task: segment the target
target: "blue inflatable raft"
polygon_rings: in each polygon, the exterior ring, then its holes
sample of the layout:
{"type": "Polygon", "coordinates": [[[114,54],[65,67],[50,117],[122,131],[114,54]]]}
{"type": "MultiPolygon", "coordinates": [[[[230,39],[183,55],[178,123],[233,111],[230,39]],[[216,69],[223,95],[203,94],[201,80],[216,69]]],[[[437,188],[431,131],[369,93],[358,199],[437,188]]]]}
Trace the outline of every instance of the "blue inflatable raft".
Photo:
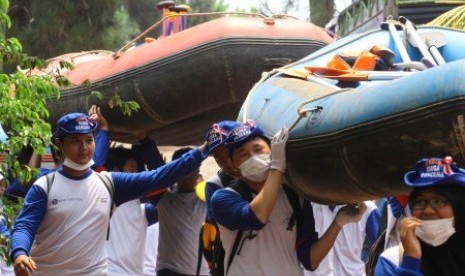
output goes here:
{"type": "Polygon", "coordinates": [[[380,30],[341,39],[293,64],[270,72],[263,77],[250,92],[240,112],[238,120],[254,119],[270,136],[284,126],[292,127],[287,147],[287,166],[286,181],[302,195],[315,201],[328,204],[355,202],[408,192],[403,182],[403,174],[412,168],[416,161],[423,157],[438,157],[451,156],[460,165],[465,166],[465,32],[448,29],[429,27],[419,27],[416,34],[430,46],[432,42],[427,40],[430,35],[444,40],[438,48],[446,63],[424,69],[423,65],[432,66],[432,61],[424,57],[418,48],[409,43],[406,48],[410,63],[401,58],[401,46],[395,43],[395,35],[405,42],[407,37],[403,31],[380,30]],[[349,51],[363,51],[371,48],[375,44],[387,47],[395,53],[394,63],[390,71],[367,71],[345,70],[348,74],[329,68],[324,72],[327,64],[335,55],[349,51]],[[386,80],[365,81],[360,75],[386,80]],[[410,68],[410,70],[395,71],[392,68],[410,68]],[[346,82],[345,75],[356,77],[346,82]]]}

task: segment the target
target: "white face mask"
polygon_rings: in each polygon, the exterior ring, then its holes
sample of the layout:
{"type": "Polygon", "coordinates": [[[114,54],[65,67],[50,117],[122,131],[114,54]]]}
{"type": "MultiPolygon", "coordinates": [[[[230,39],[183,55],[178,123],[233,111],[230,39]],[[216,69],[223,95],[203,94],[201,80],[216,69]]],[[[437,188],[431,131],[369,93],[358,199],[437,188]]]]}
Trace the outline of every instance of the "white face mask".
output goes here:
{"type": "Polygon", "coordinates": [[[426,243],[434,247],[441,245],[449,239],[451,235],[455,233],[455,229],[453,225],[454,221],[454,217],[450,218],[433,220],[422,220],[422,226],[416,228],[416,236],[426,243]]]}
{"type": "Polygon", "coordinates": [[[243,177],[250,181],[255,182],[260,182],[265,181],[269,171],[270,166],[271,158],[269,154],[257,154],[259,155],[254,155],[241,164],[239,168],[243,177]]]}
{"type": "Polygon", "coordinates": [[[82,165],[74,162],[69,158],[65,157],[64,160],[63,165],[74,170],[79,171],[83,171],[91,167],[94,163],[93,159],[90,159],[88,163],[82,165]]]}

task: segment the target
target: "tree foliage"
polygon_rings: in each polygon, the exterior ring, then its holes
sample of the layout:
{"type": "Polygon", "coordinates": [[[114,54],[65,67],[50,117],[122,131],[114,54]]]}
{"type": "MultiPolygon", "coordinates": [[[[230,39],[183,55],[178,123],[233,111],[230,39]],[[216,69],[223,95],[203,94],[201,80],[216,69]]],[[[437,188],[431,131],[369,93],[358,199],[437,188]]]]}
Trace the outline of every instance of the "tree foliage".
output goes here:
{"type": "MultiPolygon", "coordinates": [[[[59,98],[59,89],[51,82],[51,76],[47,75],[40,76],[36,75],[28,75],[18,70],[10,74],[4,73],[0,74],[0,121],[9,137],[6,143],[0,143],[0,150],[4,155],[6,163],[0,164],[0,173],[5,176],[8,168],[12,171],[15,177],[19,177],[25,180],[30,180],[32,174],[27,168],[24,172],[24,167],[16,160],[19,153],[25,146],[30,145],[39,153],[45,153],[45,147],[49,145],[51,129],[50,125],[46,120],[49,114],[46,105],[47,99],[55,98],[59,98]]],[[[24,53],[22,45],[18,39],[14,38],[7,38],[2,34],[0,37],[0,58],[3,64],[10,63],[18,64],[22,68],[26,69],[39,68],[45,68],[46,62],[36,57],[31,57],[24,53]]],[[[3,26],[9,26],[10,23],[6,11],[8,4],[8,0],[0,0],[2,6],[0,12],[3,26]]]]}
{"type": "MultiPolygon", "coordinates": [[[[161,2],[161,0],[156,1],[152,0],[126,0],[124,4],[128,12],[129,17],[135,21],[138,25],[141,31],[145,30],[151,26],[162,18],[162,11],[157,9],[156,4],[157,2],[161,2]]],[[[160,29],[157,34],[160,35],[162,30],[160,29]]]]}
{"type": "MultiPolygon", "coordinates": [[[[36,172],[20,162],[18,157],[22,150],[29,145],[39,154],[45,153],[46,147],[50,144],[51,126],[46,120],[49,114],[46,105],[47,99],[58,98],[60,94],[58,89],[52,82],[51,76],[47,75],[42,76],[25,74],[17,69],[14,73],[0,73],[0,122],[8,136],[7,142],[0,142],[0,152],[6,161],[0,164],[0,173],[4,179],[13,178],[18,178],[23,181],[30,181],[36,172]]],[[[0,59],[3,64],[14,63],[25,69],[44,68],[46,63],[41,59],[27,55],[23,51],[23,46],[17,38],[7,38],[1,31],[0,36],[0,59]]],[[[9,6],[8,0],[0,0],[0,25],[4,28],[9,28],[12,24],[7,14],[9,6]]],[[[7,204],[7,200],[3,199],[2,215],[6,218],[10,225],[19,209],[19,204],[13,205],[7,204]]],[[[1,242],[0,255],[7,255],[8,243],[1,242]]]]}
{"type": "Polygon", "coordinates": [[[313,1],[309,0],[310,2],[310,14],[311,22],[316,25],[321,27],[325,27],[326,24],[333,18],[335,10],[334,0],[328,1],[313,1]]]}
{"type": "MultiPolygon", "coordinates": [[[[151,0],[101,0],[97,1],[85,0],[72,1],[60,0],[44,0],[40,1],[26,0],[12,0],[8,13],[13,23],[8,35],[18,37],[23,43],[26,52],[44,58],[54,57],[66,53],[99,49],[116,50],[140,33],[161,19],[162,13],[156,6],[157,1],[151,0]]],[[[191,0],[187,1],[176,1],[176,4],[188,4],[192,8],[191,12],[205,12],[226,11],[227,7],[223,0],[191,0]]],[[[192,26],[211,19],[211,17],[189,17],[187,25],[192,26]]],[[[161,29],[155,30],[154,36],[161,35],[161,29]]]]}
{"type": "Polygon", "coordinates": [[[23,42],[28,53],[44,58],[48,58],[70,52],[100,49],[112,49],[114,44],[120,45],[139,32],[139,28],[135,29],[135,23],[127,16],[122,18],[122,13],[127,13],[123,6],[124,0],[101,0],[97,1],[83,0],[76,1],[58,0],[44,0],[40,1],[26,0],[12,0],[9,14],[12,19],[13,26],[7,34],[18,37],[23,42]]]}
{"type": "MultiPolygon", "coordinates": [[[[185,2],[191,7],[190,13],[198,13],[219,12],[223,12],[228,9],[228,5],[224,3],[224,0],[190,0],[185,2]]],[[[212,19],[210,16],[198,16],[200,17],[194,16],[196,17],[188,17],[188,26],[194,26],[212,19]]],[[[217,18],[217,15],[215,17],[212,18],[217,18]]]]}

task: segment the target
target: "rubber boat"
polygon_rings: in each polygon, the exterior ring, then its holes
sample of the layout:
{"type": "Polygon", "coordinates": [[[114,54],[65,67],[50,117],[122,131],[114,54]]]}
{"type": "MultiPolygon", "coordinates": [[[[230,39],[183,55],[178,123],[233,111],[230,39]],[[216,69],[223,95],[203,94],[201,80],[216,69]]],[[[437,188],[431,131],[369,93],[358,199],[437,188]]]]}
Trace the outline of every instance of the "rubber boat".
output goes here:
{"type": "Polygon", "coordinates": [[[61,88],[61,98],[57,101],[49,102],[50,122],[54,123],[64,113],[76,111],[86,112],[91,104],[98,104],[113,127],[112,139],[131,143],[131,135],[140,132],[146,132],[156,139],[159,145],[183,145],[200,143],[207,128],[216,121],[236,118],[242,103],[255,82],[260,79],[262,72],[291,63],[311,53],[332,42],[333,38],[322,29],[310,23],[287,17],[273,18],[227,16],[209,21],[138,46],[125,52],[94,51],[68,54],[51,60],[51,67],[56,68],[62,60],[71,61],[76,68],[61,73],[71,82],[71,86],[61,88]],[[130,116],[123,115],[120,108],[112,108],[106,103],[117,95],[124,101],[136,101],[142,107],[130,116]],[[92,91],[99,91],[103,96],[102,100],[93,96],[92,91]]]}
{"type": "Polygon", "coordinates": [[[403,183],[403,174],[412,168],[416,161],[424,157],[439,157],[452,156],[456,163],[465,167],[465,50],[465,32],[437,27],[423,27],[419,26],[416,33],[382,29],[343,38],[290,65],[270,72],[261,79],[250,92],[241,109],[238,120],[252,119],[271,136],[284,126],[291,128],[287,148],[287,168],[286,179],[289,184],[305,197],[321,203],[334,204],[356,202],[409,192],[403,183]],[[390,49],[394,53],[393,68],[405,68],[399,71],[340,70],[328,67],[328,62],[346,52],[364,52],[375,44],[390,49]],[[444,60],[431,68],[430,60],[414,44],[423,41],[432,44],[431,37],[439,37],[443,40],[437,49],[444,60]],[[419,39],[408,43],[406,48],[397,45],[395,41],[409,41],[415,37],[419,39]],[[404,61],[401,52],[407,55],[411,62],[404,61]],[[422,64],[419,69],[411,68],[422,64]]]}

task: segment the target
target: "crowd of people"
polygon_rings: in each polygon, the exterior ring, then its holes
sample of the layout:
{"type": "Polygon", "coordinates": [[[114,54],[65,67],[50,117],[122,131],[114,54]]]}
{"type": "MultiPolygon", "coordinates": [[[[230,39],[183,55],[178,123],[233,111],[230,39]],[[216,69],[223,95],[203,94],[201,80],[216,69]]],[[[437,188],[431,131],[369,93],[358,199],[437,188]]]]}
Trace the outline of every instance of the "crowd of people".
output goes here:
{"type": "Polygon", "coordinates": [[[4,195],[11,198],[24,197],[23,207],[14,224],[10,226],[0,219],[1,233],[11,239],[11,259],[15,275],[156,275],[167,276],[190,275],[450,275],[461,275],[465,270],[464,236],[465,218],[461,215],[465,208],[465,171],[449,158],[426,157],[417,162],[414,170],[405,173],[404,183],[413,189],[410,195],[395,195],[385,199],[333,206],[315,203],[301,197],[285,183],[286,147],[289,131],[284,127],[271,138],[254,122],[223,121],[215,123],[206,131],[204,143],[196,148],[181,148],[174,153],[170,162],[166,163],[154,140],[142,133],[138,135],[139,143],[130,148],[110,147],[109,132],[111,125],[94,105],[87,113],[69,113],[60,118],[51,139],[56,151],[56,169],[41,170],[37,179],[28,185],[12,179],[4,195]],[[199,171],[200,164],[209,156],[213,157],[220,169],[216,175],[204,181],[199,171]]]}

